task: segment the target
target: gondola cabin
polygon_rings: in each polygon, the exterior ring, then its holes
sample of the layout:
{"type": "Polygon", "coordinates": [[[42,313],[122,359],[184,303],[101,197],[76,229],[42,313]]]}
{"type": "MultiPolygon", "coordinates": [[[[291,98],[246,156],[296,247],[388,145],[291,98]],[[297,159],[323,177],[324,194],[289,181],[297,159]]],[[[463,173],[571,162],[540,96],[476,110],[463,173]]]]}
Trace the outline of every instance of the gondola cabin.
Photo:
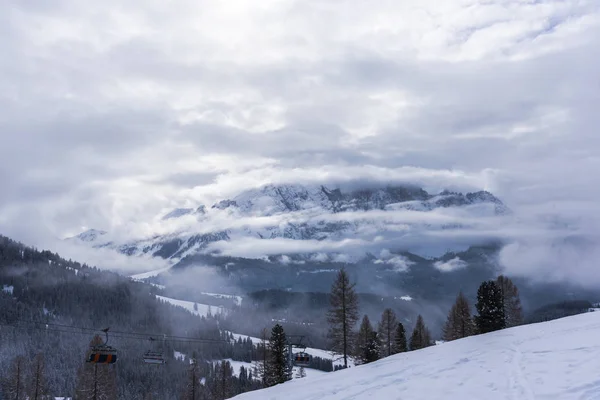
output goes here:
{"type": "Polygon", "coordinates": [[[310,364],[311,356],[308,354],[303,352],[299,352],[294,355],[294,357],[295,365],[301,367],[308,367],[310,364]]]}
{"type": "Polygon", "coordinates": [[[143,359],[144,363],[149,364],[158,364],[158,365],[167,363],[162,354],[163,353],[153,352],[149,352],[151,351],[144,353],[143,359]]]}
{"type": "Polygon", "coordinates": [[[108,346],[94,346],[91,350],[87,360],[86,361],[91,363],[108,364],[112,364],[116,363],[117,359],[117,351],[115,348],[108,346]]]}

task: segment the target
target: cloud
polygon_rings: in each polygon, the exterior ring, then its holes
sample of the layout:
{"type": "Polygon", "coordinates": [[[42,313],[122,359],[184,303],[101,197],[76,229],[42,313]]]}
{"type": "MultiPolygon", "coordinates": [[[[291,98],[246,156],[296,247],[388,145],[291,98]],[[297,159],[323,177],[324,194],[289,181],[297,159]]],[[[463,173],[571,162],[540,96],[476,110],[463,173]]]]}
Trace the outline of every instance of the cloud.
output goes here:
{"type": "Polygon", "coordinates": [[[456,257],[452,259],[444,262],[445,261],[438,261],[434,263],[434,267],[443,272],[450,272],[465,268],[468,264],[464,261],[459,258],[460,257],[456,257]]]}
{"type": "Polygon", "coordinates": [[[391,253],[388,249],[383,249],[380,253],[380,258],[374,261],[375,264],[382,264],[386,265],[391,266],[392,270],[399,272],[406,272],[414,263],[407,258],[401,255],[395,255],[391,253]]]}
{"type": "Polygon", "coordinates": [[[172,208],[211,203],[264,184],[282,182],[347,184],[411,181],[428,188],[487,189],[500,196],[521,218],[536,222],[542,231],[548,214],[571,221],[571,228],[597,239],[597,228],[589,222],[599,215],[600,186],[589,183],[600,166],[598,156],[599,99],[595,88],[600,60],[600,5],[596,0],[527,2],[485,1],[390,1],[377,4],[354,0],[342,4],[332,0],[264,1],[259,5],[237,0],[225,3],[184,0],[174,7],[158,2],[103,2],[101,6],[84,6],[73,0],[62,0],[49,7],[41,2],[15,2],[4,7],[0,20],[0,51],[8,62],[0,64],[0,164],[0,226],[4,233],[32,244],[54,247],[55,240],[91,227],[111,231],[152,232],[155,217],[172,208]],[[543,204],[552,205],[542,213],[537,209],[543,204]]]}

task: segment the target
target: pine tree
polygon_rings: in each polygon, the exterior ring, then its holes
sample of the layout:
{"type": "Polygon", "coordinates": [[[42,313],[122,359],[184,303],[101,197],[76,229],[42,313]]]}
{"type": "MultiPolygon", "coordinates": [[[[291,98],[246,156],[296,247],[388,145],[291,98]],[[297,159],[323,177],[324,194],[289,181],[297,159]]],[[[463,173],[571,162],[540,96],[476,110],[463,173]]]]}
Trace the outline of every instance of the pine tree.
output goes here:
{"type": "Polygon", "coordinates": [[[395,353],[393,349],[394,345],[395,330],[397,325],[397,319],[395,314],[392,309],[389,308],[384,310],[380,321],[378,327],[378,332],[380,340],[382,344],[381,348],[382,352],[382,357],[390,356],[395,353]]]}
{"type": "Polygon", "coordinates": [[[379,337],[377,331],[372,331],[369,336],[367,341],[367,345],[365,350],[364,357],[365,363],[369,363],[375,361],[376,361],[380,358],[381,346],[379,337]]]}
{"type": "Polygon", "coordinates": [[[397,325],[395,333],[394,341],[393,354],[401,353],[408,351],[407,341],[405,328],[400,321],[397,325]]]}
{"type": "Polygon", "coordinates": [[[230,397],[234,394],[232,391],[233,373],[233,369],[229,361],[225,360],[225,361],[220,362],[215,365],[214,378],[213,391],[212,398],[215,400],[222,400],[226,399],[230,397]]]}
{"type": "MultiPolygon", "coordinates": [[[[108,364],[89,363],[85,362],[79,369],[77,383],[75,400],[111,400],[117,398],[116,371],[113,366],[108,364]]],[[[103,339],[97,335],[90,341],[90,346],[95,346],[104,343],[103,339]]]]}
{"type": "Polygon", "coordinates": [[[416,325],[411,336],[410,343],[410,350],[416,350],[431,346],[432,342],[430,333],[427,327],[425,326],[424,321],[421,315],[418,315],[416,325]]]}
{"type": "Polygon", "coordinates": [[[357,361],[361,364],[365,364],[369,362],[369,347],[371,339],[373,335],[373,327],[367,315],[364,315],[362,321],[358,329],[358,333],[356,336],[356,347],[354,353],[357,361]]]}
{"type": "Polygon", "coordinates": [[[443,340],[450,341],[473,335],[475,332],[475,326],[471,316],[469,304],[465,296],[460,292],[455,302],[450,311],[445,325],[443,329],[443,340]]]}
{"type": "Polygon", "coordinates": [[[333,282],[330,298],[330,309],[328,313],[328,321],[330,328],[328,336],[331,341],[331,350],[342,355],[344,360],[344,367],[347,368],[348,364],[348,357],[353,348],[354,337],[353,336],[353,330],[358,320],[358,298],[354,290],[355,284],[351,284],[347,273],[343,267],[339,272],[334,283],[333,282]]]}
{"type": "Polygon", "coordinates": [[[27,398],[26,391],[26,359],[22,356],[17,356],[13,361],[11,366],[6,384],[5,393],[9,400],[24,400],[27,398]]]}
{"type": "Polygon", "coordinates": [[[291,365],[289,365],[287,340],[286,335],[282,326],[277,323],[272,330],[269,342],[269,349],[270,357],[267,366],[267,385],[271,386],[285,382],[291,379],[291,365]]]}
{"type": "Polygon", "coordinates": [[[28,400],[46,400],[51,398],[48,394],[48,388],[46,376],[45,371],[45,365],[44,358],[42,353],[38,353],[33,361],[30,382],[28,390],[28,400]]]}
{"type": "Polygon", "coordinates": [[[494,281],[486,281],[481,284],[478,290],[476,308],[479,315],[475,317],[476,325],[479,333],[486,333],[506,328],[506,324],[503,306],[503,298],[501,290],[494,281]]]}
{"type": "Polygon", "coordinates": [[[507,277],[500,275],[496,281],[497,286],[499,287],[502,294],[503,302],[503,307],[505,318],[505,323],[506,327],[511,327],[521,325],[523,322],[523,315],[519,292],[517,286],[507,277]]]}
{"type": "Polygon", "coordinates": [[[200,382],[200,374],[199,372],[195,352],[190,361],[190,364],[188,370],[186,385],[183,391],[181,398],[183,400],[198,400],[202,399],[203,395],[203,388],[200,382]]]}

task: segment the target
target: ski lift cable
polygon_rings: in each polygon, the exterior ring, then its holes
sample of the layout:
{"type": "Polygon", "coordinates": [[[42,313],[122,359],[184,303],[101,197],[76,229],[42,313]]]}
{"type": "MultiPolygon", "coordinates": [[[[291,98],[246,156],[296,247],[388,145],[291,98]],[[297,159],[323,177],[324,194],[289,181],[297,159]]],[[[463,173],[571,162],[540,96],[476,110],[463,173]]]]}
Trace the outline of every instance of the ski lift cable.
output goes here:
{"type": "MultiPolygon", "coordinates": [[[[0,326],[9,327],[22,330],[31,329],[61,333],[88,335],[91,333],[96,333],[100,331],[99,329],[70,325],[49,323],[48,322],[38,321],[16,320],[17,322],[21,322],[28,325],[20,325],[0,323],[0,326]]],[[[183,343],[229,343],[229,340],[208,338],[175,336],[161,334],[159,335],[155,334],[121,331],[111,331],[111,337],[125,339],[148,341],[148,337],[161,337],[163,341],[183,343]]]]}

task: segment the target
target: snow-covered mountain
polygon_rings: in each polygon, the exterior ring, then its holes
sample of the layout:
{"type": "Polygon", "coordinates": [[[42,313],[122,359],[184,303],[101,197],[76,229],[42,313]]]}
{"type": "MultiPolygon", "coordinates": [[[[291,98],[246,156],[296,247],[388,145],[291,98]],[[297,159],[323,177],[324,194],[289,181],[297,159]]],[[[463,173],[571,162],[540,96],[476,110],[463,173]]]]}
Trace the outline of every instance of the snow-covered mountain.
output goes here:
{"type": "MultiPolygon", "coordinates": [[[[423,247],[422,233],[428,231],[474,229],[489,220],[502,218],[510,214],[509,209],[497,198],[486,190],[467,194],[446,191],[433,195],[418,187],[405,185],[343,191],[339,188],[330,188],[322,186],[282,185],[269,185],[246,191],[231,199],[224,199],[209,207],[202,205],[192,208],[178,208],[157,217],[153,223],[156,233],[148,237],[126,237],[95,230],[86,231],[71,239],[98,247],[108,247],[130,256],[151,255],[176,262],[188,256],[203,253],[219,254],[251,258],[258,258],[275,254],[303,254],[313,257],[319,254],[336,254],[346,260],[358,260],[367,254],[389,249],[385,241],[410,249],[412,243],[423,247]],[[277,240],[267,244],[268,239],[277,240]]],[[[462,239],[463,249],[469,246],[468,240],[462,239]]]]}
{"type": "Polygon", "coordinates": [[[600,381],[597,373],[600,369],[600,348],[596,342],[600,332],[600,312],[593,312],[543,323],[518,327],[446,343],[416,351],[392,356],[376,362],[325,375],[297,379],[269,388],[243,394],[234,398],[241,400],[280,400],[404,399],[421,400],[444,399],[486,399],[490,400],[519,399],[555,399],[568,400],[599,399],[600,381]]]}

